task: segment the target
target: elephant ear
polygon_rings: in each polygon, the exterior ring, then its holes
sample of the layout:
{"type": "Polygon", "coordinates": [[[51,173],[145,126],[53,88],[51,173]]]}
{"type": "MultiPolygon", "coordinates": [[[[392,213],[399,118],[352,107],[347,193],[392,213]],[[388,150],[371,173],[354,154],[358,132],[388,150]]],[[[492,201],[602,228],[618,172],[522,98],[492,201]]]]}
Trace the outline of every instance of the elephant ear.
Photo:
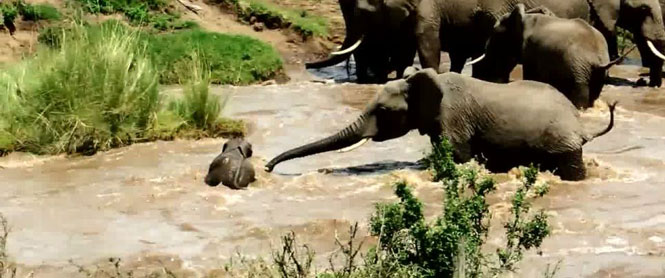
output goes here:
{"type": "Polygon", "coordinates": [[[243,157],[248,158],[252,156],[253,152],[251,143],[247,142],[248,141],[243,141],[238,147],[238,148],[243,156],[243,157]]]}
{"type": "Polygon", "coordinates": [[[421,135],[429,134],[432,129],[432,124],[438,123],[440,114],[441,104],[443,96],[443,88],[438,81],[438,74],[434,69],[428,68],[415,73],[406,79],[408,86],[408,93],[407,98],[411,115],[421,135]]]}
{"type": "Polygon", "coordinates": [[[524,4],[520,3],[515,6],[515,7],[507,19],[507,24],[511,26],[522,26],[523,24],[523,20],[524,18],[526,13],[524,4]]]}
{"type": "Polygon", "coordinates": [[[416,7],[412,0],[385,0],[384,3],[387,11],[387,15],[388,23],[398,26],[392,26],[393,29],[398,28],[400,23],[402,23],[415,11],[416,7]]]}
{"type": "Polygon", "coordinates": [[[590,7],[592,18],[592,22],[593,26],[606,32],[614,32],[619,15],[620,5],[620,0],[589,0],[591,7],[590,7]]]}

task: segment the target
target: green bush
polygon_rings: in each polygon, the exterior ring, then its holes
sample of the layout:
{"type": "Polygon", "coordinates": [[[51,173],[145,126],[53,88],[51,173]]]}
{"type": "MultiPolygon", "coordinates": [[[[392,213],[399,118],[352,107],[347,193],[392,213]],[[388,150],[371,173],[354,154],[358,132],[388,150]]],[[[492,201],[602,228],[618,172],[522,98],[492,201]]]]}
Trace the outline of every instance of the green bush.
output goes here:
{"type": "Polygon", "coordinates": [[[60,20],[61,16],[60,12],[53,6],[47,3],[43,4],[31,4],[22,2],[18,2],[18,8],[23,20],[31,21],[44,20],[60,20]]]}
{"type": "Polygon", "coordinates": [[[442,215],[430,223],[425,222],[422,212],[422,204],[413,195],[405,183],[397,183],[395,191],[401,202],[390,204],[378,204],[370,222],[370,230],[373,235],[380,237],[380,245],[372,252],[375,263],[386,261],[403,266],[415,277],[458,277],[462,272],[464,277],[482,277],[514,270],[515,264],[521,260],[523,252],[532,248],[538,248],[549,232],[547,217],[543,211],[532,213],[530,209],[530,199],[541,197],[547,192],[547,186],[535,186],[538,170],[532,166],[524,171],[525,179],[513,198],[512,205],[512,218],[506,225],[507,246],[497,250],[496,257],[481,252],[489,231],[489,222],[490,216],[486,196],[495,190],[494,181],[488,178],[479,178],[476,170],[458,170],[452,160],[452,147],[445,139],[438,145],[434,146],[433,152],[428,159],[436,181],[442,182],[445,188],[444,210],[442,215]]]}
{"type": "Polygon", "coordinates": [[[208,61],[211,72],[210,79],[212,83],[242,85],[249,84],[273,78],[282,67],[282,62],[280,56],[270,45],[249,37],[238,35],[230,35],[207,32],[200,30],[186,30],[168,34],[164,34],[148,37],[148,51],[162,70],[160,81],[171,84],[179,82],[178,77],[182,75],[184,71],[189,71],[188,65],[192,49],[196,50],[202,55],[202,59],[208,61]]]}
{"type": "MultiPolygon", "coordinates": [[[[50,36],[56,38],[56,48],[41,48],[33,58],[0,73],[0,150],[4,152],[20,150],[36,153],[80,153],[89,154],[102,150],[146,140],[165,139],[193,134],[197,136],[217,135],[227,132],[219,127],[235,127],[228,122],[209,117],[204,125],[180,117],[177,111],[171,111],[163,102],[158,90],[159,73],[146,51],[145,41],[139,33],[114,22],[108,22],[99,26],[85,27],[77,25],[62,30],[67,36],[50,36]],[[207,127],[217,128],[210,132],[207,127]]],[[[220,106],[208,104],[219,100],[206,96],[206,111],[207,115],[219,112],[220,106]]],[[[182,104],[188,107],[196,107],[189,101],[200,101],[195,98],[185,98],[182,104]]],[[[205,80],[200,80],[195,89],[203,88],[205,80]]],[[[58,34],[59,30],[53,30],[51,34],[58,34]]]]}
{"type": "Polygon", "coordinates": [[[0,12],[2,13],[3,21],[3,25],[9,30],[10,34],[14,33],[16,29],[14,22],[18,14],[18,9],[14,4],[10,3],[0,3],[0,12]]]}

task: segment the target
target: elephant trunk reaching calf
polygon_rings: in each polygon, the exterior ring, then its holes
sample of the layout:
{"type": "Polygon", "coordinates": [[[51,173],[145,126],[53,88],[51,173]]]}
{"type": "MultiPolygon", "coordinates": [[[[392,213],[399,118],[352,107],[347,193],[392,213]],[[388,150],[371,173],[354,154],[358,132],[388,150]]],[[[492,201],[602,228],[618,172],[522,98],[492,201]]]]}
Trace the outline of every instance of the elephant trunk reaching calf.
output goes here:
{"type": "Polygon", "coordinates": [[[542,169],[553,170],[565,180],[579,180],[585,178],[585,169],[582,159],[582,146],[587,142],[610,131],[614,121],[614,105],[610,106],[610,124],[601,131],[591,132],[584,130],[577,110],[562,94],[548,84],[531,81],[518,81],[508,84],[499,84],[482,81],[454,73],[437,74],[432,68],[413,73],[407,79],[388,82],[355,122],[333,136],[296,148],[279,155],[266,164],[265,171],[272,171],[277,164],[287,160],[348,147],[354,147],[370,139],[374,141],[384,141],[402,136],[414,129],[436,141],[443,135],[453,144],[455,160],[462,163],[476,157],[486,157],[486,167],[493,171],[506,171],[517,165],[540,164],[542,169]]]}

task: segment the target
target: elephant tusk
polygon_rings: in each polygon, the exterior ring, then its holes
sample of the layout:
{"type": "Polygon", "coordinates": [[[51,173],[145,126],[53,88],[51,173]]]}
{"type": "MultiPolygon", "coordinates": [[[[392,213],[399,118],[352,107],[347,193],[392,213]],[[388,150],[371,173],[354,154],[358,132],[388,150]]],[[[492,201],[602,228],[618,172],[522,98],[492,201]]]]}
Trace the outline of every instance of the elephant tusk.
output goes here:
{"type": "Polygon", "coordinates": [[[665,55],[664,55],[658,51],[654,45],[651,41],[647,40],[647,44],[649,48],[653,53],[655,55],[659,58],[663,60],[665,60],[665,55]]]}
{"type": "Polygon", "coordinates": [[[359,40],[348,48],[343,50],[339,50],[337,51],[329,53],[334,56],[347,54],[354,51],[357,47],[359,47],[362,42],[363,38],[361,37],[359,40]]]}
{"type": "Polygon", "coordinates": [[[371,139],[369,138],[363,138],[358,142],[348,147],[339,150],[336,152],[342,153],[351,151],[358,148],[369,141],[371,139]]]}
{"type": "Polygon", "coordinates": [[[479,62],[485,58],[485,54],[484,54],[479,57],[467,63],[466,62],[466,66],[472,65],[478,62],[479,62]]]}

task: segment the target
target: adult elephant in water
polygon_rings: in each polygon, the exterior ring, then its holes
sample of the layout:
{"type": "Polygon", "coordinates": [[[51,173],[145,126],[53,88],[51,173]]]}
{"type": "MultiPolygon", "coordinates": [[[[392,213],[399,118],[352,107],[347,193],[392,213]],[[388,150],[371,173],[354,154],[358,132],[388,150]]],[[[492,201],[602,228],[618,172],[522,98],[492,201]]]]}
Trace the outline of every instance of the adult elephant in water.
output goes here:
{"type": "Polygon", "coordinates": [[[591,21],[594,27],[600,31],[605,37],[608,43],[609,51],[612,58],[618,57],[616,34],[616,27],[620,27],[632,33],[634,41],[637,46],[643,61],[643,65],[650,68],[650,77],[649,86],[656,87],[660,87],[662,83],[661,79],[663,62],[665,55],[661,54],[665,51],[665,29],[663,19],[663,12],[659,0],[588,0],[591,4],[591,21]]]}
{"type": "Polygon", "coordinates": [[[397,78],[401,77],[404,69],[412,64],[416,49],[424,68],[439,69],[441,51],[448,51],[451,59],[451,71],[460,72],[468,58],[481,56],[484,52],[486,42],[493,29],[494,25],[501,16],[512,11],[516,4],[523,2],[527,9],[545,7],[560,17],[589,19],[589,6],[586,0],[383,0],[339,0],[346,27],[346,36],[340,51],[333,52],[327,60],[306,64],[307,68],[317,68],[329,66],[342,62],[353,54],[357,64],[357,73],[359,81],[371,80],[366,72],[372,71],[375,77],[372,81],[383,83],[391,70],[397,70],[397,78]]]}
{"type": "Polygon", "coordinates": [[[268,162],[265,169],[270,172],[278,163],[291,159],[344,148],[352,149],[369,140],[384,141],[402,136],[416,128],[421,134],[428,135],[434,143],[443,135],[452,143],[456,161],[463,162],[475,157],[486,158],[486,167],[493,171],[506,171],[517,165],[540,164],[542,169],[554,170],[565,180],[577,180],[585,178],[585,169],[582,157],[582,146],[587,142],[609,131],[612,127],[614,105],[611,105],[611,118],[609,126],[601,131],[589,132],[584,129],[577,110],[561,93],[547,84],[531,81],[518,81],[507,84],[490,83],[455,73],[436,74],[432,68],[416,72],[408,78],[387,83],[356,121],[333,136],[287,151],[268,162]]]}
{"type": "Polygon", "coordinates": [[[481,56],[485,50],[485,45],[499,18],[513,10],[517,4],[523,3],[527,9],[545,8],[551,11],[554,15],[564,18],[580,18],[584,20],[589,20],[589,5],[587,0],[421,0],[416,11],[416,27],[415,31],[418,42],[418,53],[423,67],[438,69],[440,61],[440,51],[448,51],[451,61],[451,71],[461,72],[465,62],[468,58],[481,56]]]}
{"type": "Polygon", "coordinates": [[[357,78],[360,83],[385,83],[390,72],[397,71],[397,78],[401,78],[405,68],[412,65],[416,54],[416,41],[414,32],[415,20],[414,8],[409,6],[416,5],[418,0],[387,0],[383,1],[371,0],[339,0],[339,4],[345,22],[346,30],[345,38],[340,50],[331,53],[329,57],[321,61],[306,63],[306,68],[320,68],[332,66],[348,59],[353,55],[355,61],[357,78]]]}

